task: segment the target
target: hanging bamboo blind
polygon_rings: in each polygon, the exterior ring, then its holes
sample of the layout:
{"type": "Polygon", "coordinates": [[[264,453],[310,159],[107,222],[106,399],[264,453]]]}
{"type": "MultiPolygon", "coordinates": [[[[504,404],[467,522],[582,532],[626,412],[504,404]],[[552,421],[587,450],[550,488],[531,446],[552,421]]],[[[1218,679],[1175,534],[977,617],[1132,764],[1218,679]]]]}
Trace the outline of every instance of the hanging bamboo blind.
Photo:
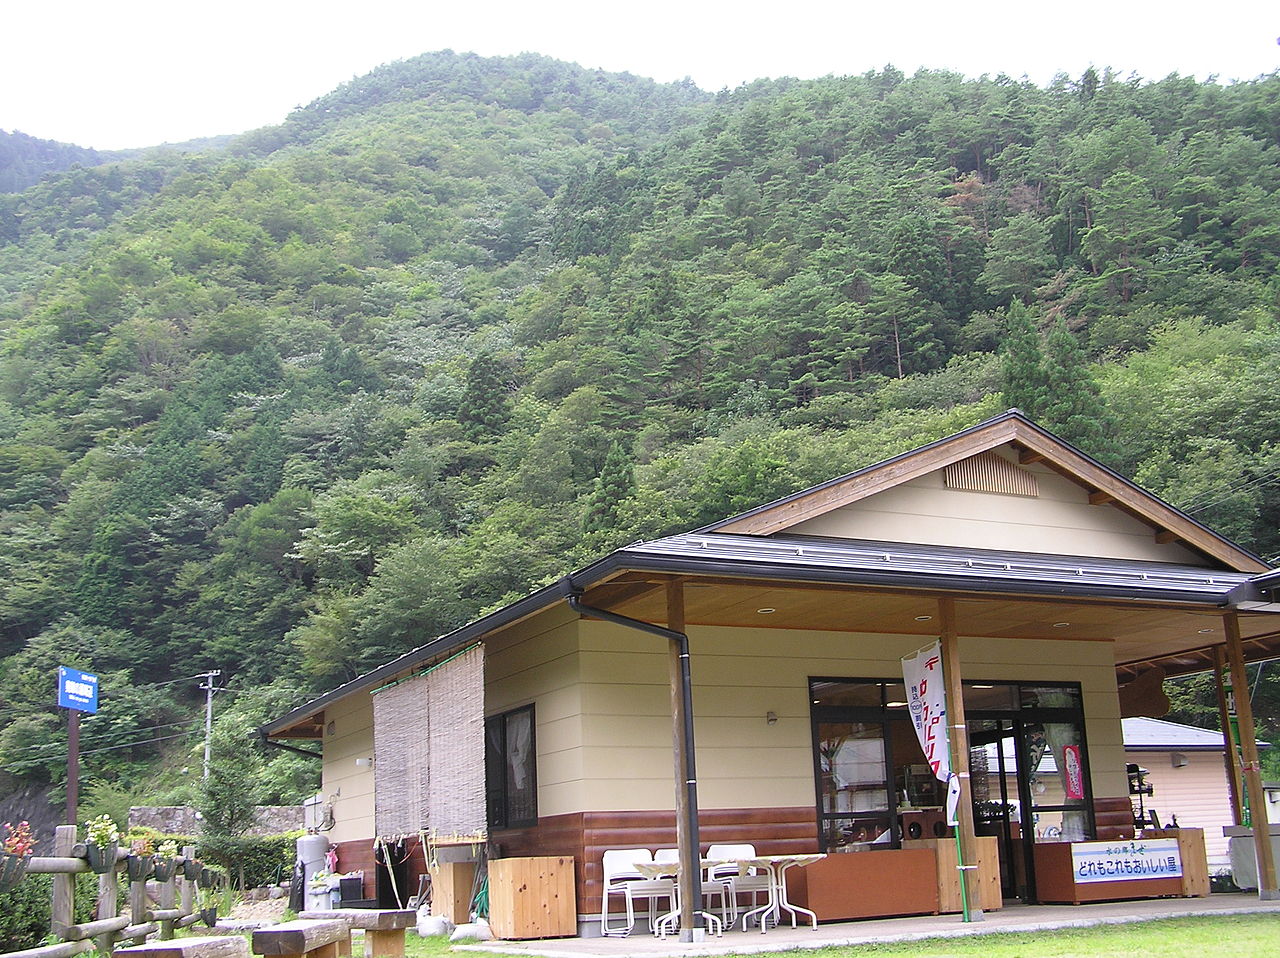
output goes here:
{"type": "Polygon", "coordinates": [[[444,834],[483,834],[486,830],[484,779],[484,659],[482,646],[475,646],[421,675],[413,676],[374,694],[375,826],[378,836],[413,834],[422,831],[444,834]]]}

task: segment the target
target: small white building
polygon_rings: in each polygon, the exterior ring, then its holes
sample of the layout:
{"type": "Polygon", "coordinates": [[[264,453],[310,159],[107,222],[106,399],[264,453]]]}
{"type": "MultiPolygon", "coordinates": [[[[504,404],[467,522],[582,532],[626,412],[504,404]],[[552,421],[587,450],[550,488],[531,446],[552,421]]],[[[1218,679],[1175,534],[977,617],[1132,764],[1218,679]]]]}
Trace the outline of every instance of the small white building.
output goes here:
{"type": "MultiPolygon", "coordinates": [[[[1203,828],[1210,871],[1226,870],[1230,863],[1223,827],[1234,825],[1223,733],[1150,718],[1126,718],[1122,721],[1125,750],[1128,760],[1146,770],[1145,780],[1154,793],[1144,799],[1147,810],[1156,812],[1161,825],[1203,828]]],[[[1259,749],[1267,747],[1267,743],[1258,742],[1259,749]]]]}

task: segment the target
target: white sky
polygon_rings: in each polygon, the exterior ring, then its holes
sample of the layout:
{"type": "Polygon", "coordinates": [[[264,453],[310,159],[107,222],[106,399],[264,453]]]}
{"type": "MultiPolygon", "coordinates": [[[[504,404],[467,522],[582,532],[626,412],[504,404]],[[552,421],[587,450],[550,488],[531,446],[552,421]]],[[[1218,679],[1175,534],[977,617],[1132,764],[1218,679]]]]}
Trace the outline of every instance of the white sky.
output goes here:
{"type": "Polygon", "coordinates": [[[1045,84],[1060,70],[1076,78],[1091,64],[1154,80],[1175,72],[1200,78],[1249,79],[1280,69],[1280,4],[1272,0],[1229,0],[1214,4],[1141,0],[907,0],[809,0],[804,3],[750,0],[644,0],[638,3],[574,0],[441,2],[437,0],[205,0],[10,0],[0,17],[0,129],[102,149],[137,147],[247,130],[280,122],[289,111],[384,63],[446,48],[489,56],[531,51],[584,65],[671,81],[689,77],[710,92],[762,77],[858,74],[891,63],[908,74],[920,67],[955,70],[970,76],[1003,73],[1045,84]]]}

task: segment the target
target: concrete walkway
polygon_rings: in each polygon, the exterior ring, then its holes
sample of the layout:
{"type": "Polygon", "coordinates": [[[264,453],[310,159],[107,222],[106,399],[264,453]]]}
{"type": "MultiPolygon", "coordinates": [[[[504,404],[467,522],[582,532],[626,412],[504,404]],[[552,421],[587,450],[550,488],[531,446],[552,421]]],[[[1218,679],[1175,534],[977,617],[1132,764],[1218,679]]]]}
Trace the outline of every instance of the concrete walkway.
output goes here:
{"type": "Polygon", "coordinates": [[[1280,915],[1280,901],[1260,901],[1255,893],[1233,894],[1214,894],[1207,898],[1169,899],[1078,905],[1015,905],[983,915],[983,921],[964,924],[958,915],[866,920],[819,925],[819,929],[779,927],[762,934],[757,930],[726,932],[723,936],[696,943],[682,943],[672,937],[662,940],[641,931],[642,923],[629,938],[570,938],[522,942],[500,941],[454,946],[460,950],[555,958],[654,958],[661,956],[715,956],[747,954],[976,935],[1039,931],[1147,921],[1166,918],[1261,913],[1280,915]]]}

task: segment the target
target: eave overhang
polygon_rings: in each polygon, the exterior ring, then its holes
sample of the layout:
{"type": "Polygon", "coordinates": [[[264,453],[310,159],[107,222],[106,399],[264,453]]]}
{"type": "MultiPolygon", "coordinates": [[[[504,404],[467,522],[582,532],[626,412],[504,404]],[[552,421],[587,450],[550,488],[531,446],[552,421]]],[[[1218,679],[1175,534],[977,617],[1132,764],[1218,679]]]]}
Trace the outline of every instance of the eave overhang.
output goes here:
{"type": "MultiPolygon", "coordinates": [[[[1220,613],[1227,610],[1232,595],[1242,595],[1252,580],[1247,573],[1145,562],[1044,555],[909,544],[699,532],[626,546],[558,582],[432,641],[293,710],[260,729],[268,738],[319,738],[325,708],[355,693],[367,692],[443,656],[565,601],[566,587],[594,591],[608,585],[641,592],[651,587],[645,582],[679,576],[687,581],[730,582],[888,592],[908,592],[1050,600],[1078,600],[1120,606],[1171,606],[1220,613]]],[[[608,601],[601,592],[592,602],[604,608],[608,601]]],[[[1171,675],[1179,672],[1177,662],[1167,664],[1171,675]]]]}

